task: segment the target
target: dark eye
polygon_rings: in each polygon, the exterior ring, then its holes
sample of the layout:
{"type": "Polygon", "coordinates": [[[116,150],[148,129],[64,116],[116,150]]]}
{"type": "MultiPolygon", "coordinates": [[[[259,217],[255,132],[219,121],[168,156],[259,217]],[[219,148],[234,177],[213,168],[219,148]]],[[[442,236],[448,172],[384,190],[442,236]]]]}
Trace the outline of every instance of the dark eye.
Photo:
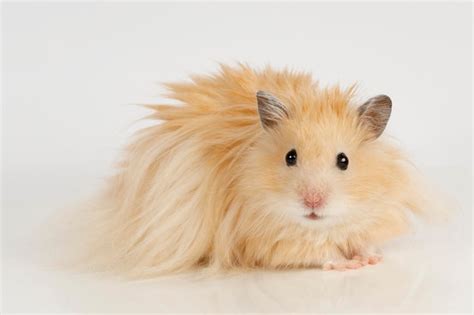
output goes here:
{"type": "Polygon", "coordinates": [[[343,153],[339,153],[337,156],[336,164],[338,168],[342,170],[346,170],[347,169],[349,164],[349,160],[347,156],[343,153]]]}
{"type": "Polygon", "coordinates": [[[295,149],[291,149],[286,155],[286,162],[287,166],[295,166],[297,162],[297,153],[295,149]]]}

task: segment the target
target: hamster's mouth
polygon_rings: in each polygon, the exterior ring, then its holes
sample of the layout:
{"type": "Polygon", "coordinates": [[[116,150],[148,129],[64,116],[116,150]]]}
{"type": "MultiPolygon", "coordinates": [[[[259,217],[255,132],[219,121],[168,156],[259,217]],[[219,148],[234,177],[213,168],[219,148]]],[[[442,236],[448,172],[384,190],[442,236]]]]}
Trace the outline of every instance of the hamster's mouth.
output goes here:
{"type": "Polygon", "coordinates": [[[311,220],[318,220],[323,218],[322,216],[315,213],[316,212],[311,212],[310,214],[304,215],[305,218],[311,220]]]}

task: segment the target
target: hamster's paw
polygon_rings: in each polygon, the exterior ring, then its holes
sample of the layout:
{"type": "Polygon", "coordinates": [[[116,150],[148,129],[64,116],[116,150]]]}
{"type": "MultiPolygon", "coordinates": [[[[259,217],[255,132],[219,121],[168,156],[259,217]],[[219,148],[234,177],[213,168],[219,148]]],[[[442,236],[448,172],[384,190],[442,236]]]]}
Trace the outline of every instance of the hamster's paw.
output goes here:
{"type": "Polygon", "coordinates": [[[354,259],[350,260],[344,259],[337,259],[339,260],[329,261],[325,262],[322,266],[323,271],[324,270],[331,270],[344,271],[348,269],[356,269],[360,268],[364,266],[360,261],[354,259]]]}
{"type": "Polygon", "coordinates": [[[382,255],[375,252],[376,251],[371,251],[369,252],[362,252],[352,257],[352,259],[358,261],[365,266],[369,264],[374,265],[382,261],[383,257],[382,255]]]}

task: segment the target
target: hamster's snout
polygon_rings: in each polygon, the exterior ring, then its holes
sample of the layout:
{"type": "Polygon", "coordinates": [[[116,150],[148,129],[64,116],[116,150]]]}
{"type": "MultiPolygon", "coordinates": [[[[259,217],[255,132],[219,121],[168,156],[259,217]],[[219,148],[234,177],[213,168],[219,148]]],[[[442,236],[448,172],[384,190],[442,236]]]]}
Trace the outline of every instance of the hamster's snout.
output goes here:
{"type": "Polygon", "coordinates": [[[308,190],[304,192],[303,192],[302,196],[303,198],[303,202],[306,207],[311,209],[313,210],[317,210],[323,207],[326,202],[326,197],[324,193],[320,191],[316,190],[308,190]]]}

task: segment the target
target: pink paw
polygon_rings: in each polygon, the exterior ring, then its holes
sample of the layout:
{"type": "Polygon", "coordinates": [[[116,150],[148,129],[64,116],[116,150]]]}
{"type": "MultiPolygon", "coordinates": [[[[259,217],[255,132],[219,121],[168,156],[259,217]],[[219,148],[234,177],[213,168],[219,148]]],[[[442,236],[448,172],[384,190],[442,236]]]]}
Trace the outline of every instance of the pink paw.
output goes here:
{"type": "Polygon", "coordinates": [[[351,259],[358,261],[365,266],[369,264],[374,265],[382,261],[383,257],[382,255],[376,254],[368,254],[366,255],[356,255],[351,259]]]}
{"type": "Polygon", "coordinates": [[[360,261],[353,259],[351,260],[344,260],[330,261],[323,264],[322,269],[325,270],[331,270],[344,271],[348,269],[357,269],[362,267],[363,265],[360,261]]]}

